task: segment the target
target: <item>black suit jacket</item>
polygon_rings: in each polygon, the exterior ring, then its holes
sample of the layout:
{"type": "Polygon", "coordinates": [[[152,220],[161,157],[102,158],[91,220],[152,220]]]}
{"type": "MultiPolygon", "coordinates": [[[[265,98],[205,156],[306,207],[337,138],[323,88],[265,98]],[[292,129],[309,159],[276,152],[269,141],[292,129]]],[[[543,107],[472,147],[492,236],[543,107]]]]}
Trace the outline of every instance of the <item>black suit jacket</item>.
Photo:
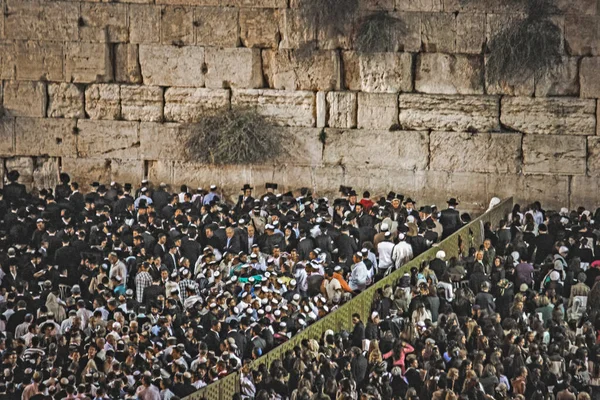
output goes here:
{"type": "Polygon", "coordinates": [[[446,209],[442,210],[439,221],[443,228],[443,235],[442,239],[444,239],[456,231],[461,227],[460,215],[458,210],[453,209],[446,209]]]}
{"type": "Polygon", "coordinates": [[[161,293],[164,297],[165,293],[165,289],[163,286],[152,284],[151,286],[147,287],[144,289],[143,298],[143,302],[146,306],[149,311],[150,303],[155,300],[161,293]]]}
{"type": "Polygon", "coordinates": [[[224,251],[235,254],[239,253],[241,250],[241,241],[239,236],[235,235],[230,239],[226,238],[225,243],[224,251]]]}

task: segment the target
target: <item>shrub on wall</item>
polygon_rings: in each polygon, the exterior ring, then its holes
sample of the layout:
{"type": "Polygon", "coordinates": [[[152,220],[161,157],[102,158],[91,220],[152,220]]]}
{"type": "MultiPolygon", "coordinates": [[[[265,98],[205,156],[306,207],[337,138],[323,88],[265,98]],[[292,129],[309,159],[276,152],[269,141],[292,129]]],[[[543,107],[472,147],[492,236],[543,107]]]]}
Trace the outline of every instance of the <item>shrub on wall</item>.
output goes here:
{"type": "Polygon", "coordinates": [[[490,55],[487,64],[486,72],[491,82],[509,81],[524,81],[532,77],[539,77],[561,62],[562,36],[560,28],[551,20],[550,16],[558,12],[553,0],[520,0],[525,2],[527,13],[526,17],[521,20],[514,21],[492,39],[489,44],[490,55]]]}
{"type": "Polygon", "coordinates": [[[188,126],[187,151],[189,160],[209,164],[250,164],[264,162],[269,159],[280,156],[285,152],[281,131],[276,129],[268,119],[251,109],[234,109],[227,111],[221,111],[203,115],[197,123],[188,126]]]}

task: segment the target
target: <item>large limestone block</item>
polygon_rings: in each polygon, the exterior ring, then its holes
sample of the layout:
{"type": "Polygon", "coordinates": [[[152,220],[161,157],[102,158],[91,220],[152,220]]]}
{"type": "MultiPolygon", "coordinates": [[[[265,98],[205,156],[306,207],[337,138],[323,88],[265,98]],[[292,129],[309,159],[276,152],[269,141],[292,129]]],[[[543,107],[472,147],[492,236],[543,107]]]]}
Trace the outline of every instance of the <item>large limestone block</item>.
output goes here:
{"type": "Polygon", "coordinates": [[[247,108],[255,109],[260,114],[270,119],[275,123],[285,126],[300,127],[313,127],[315,124],[316,113],[315,100],[315,96],[314,92],[300,91],[291,92],[278,90],[263,90],[241,89],[232,91],[232,107],[247,108]]]}
{"type": "Polygon", "coordinates": [[[161,15],[161,7],[147,4],[128,4],[130,17],[129,22],[129,39],[131,43],[142,43],[147,44],[160,42],[160,37],[161,33],[160,29],[161,15]]]}
{"type": "Polygon", "coordinates": [[[77,149],[76,144],[77,138],[75,134],[76,121],[69,119],[39,118],[27,118],[21,117],[16,119],[15,124],[15,154],[38,156],[42,155],[57,156],[71,156],[76,154],[77,149]]]}
{"type": "Polygon", "coordinates": [[[316,24],[312,23],[306,23],[302,14],[302,11],[298,9],[286,9],[281,11],[281,37],[280,49],[297,49],[310,44],[314,44],[317,39],[316,24]]]}
{"type": "Polygon", "coordinates": [[[422,27],[421,22],[421,13],[417,12],[396,12],[389,14],[394,18],[398,19],[400,22],[400,29],[395,29],[391,31],[391,36],[390,51],[401,52],[419,52],[421,49],[421,31],[422,27]]]}
{"type": "MultiPolygon", "coordinates": [[[[538,79],[536,79],[535,88],[535,93],[536,97],[555,96],[577,96],[579,93],[579,77],[578,58],[574,57],[563,57],[562,62],[551,69],[538,79]]],[[[581,84],[582,90],[585,90],[585,85],[581,84]]]]}
{"type": "Polygon", "coordinates": [[[379,130],[348,130],[326,129],[327,136],[323,161],[327,164],[340,164],[356,166],[367,166],[371,168],[378,168],[383,167],[404,170],[418,170],[427,168],[429,149],[429,136],[427,132],[418,132],[379,130]]]}
{"type": "MultiPolygon", "coordinates": [[[[516,174],[485,174],[486,177],[487,197],[488,202],[492,197],[498,197],[502,199],[512,197],[514,202],[518,204],[529,204],[535,201],[540,201],[543,208],[557,210],[566,205],[568,197],[570,177],[564,175],[516,174]]],[[[574,175],[573,180],[580,177],[574,175]]]]}
{"type": "Polygon", "coordinates": [[[328,108],[328,126],[334,128],[352,128],[356,127],[357,115],[356,116],[357,108],[357,97],[356,93],[348,92],[329,92],[326,97],[328,108]]]}
{"type": "Polygon", "coordinates": [[[125,120],[138,121],[161,121],[163,117],[163,89],[159,87],[145,86],[122,85],[120,88],[121,110],[121,115],[125,120]]]}
{"type": "Polygon", "coordinates": [[[398,124],[398,95],[391,93],[358,93],[358,115],[357,120],[359,128],[374,129],[388,129],[398,124]]]}
{"type": "Polygon", "coordinates": [[[272,89],[326,91],[340,89],[341,76],[339,54],[334,51],[314,51],[307,54],[301,54],[292,50],[264,50],[262,54],[263,56],[264,74],[268,85],[272,89]]]}
{"type": "Polygon", "coordinates": [[[84,91],[76,85],[71,83],[52,83],[48,85],[48,109],[47,111],[48,117],[67,118],[85,118],[84,101],[84,91]]]}
{"type": "Polygon", "coordinates": [[[16,41],[10,48],[0,49],[5,52],[0,56],[0,61],[3,63],[1,72],[3,78],[8,79],[15,78],[19,80],[30,80],[63,81],[63,45],[57,42],[25,41],[16,41]]]}
{"type": "Polygon", "coordinates": [[[17,81],[6,81],[4,84],[4,111],[7,116],[19,116],[42,117],[46,117],[47,95],[45,83],[39,82],[17,81]]]}
{"type": "Polygon", "coordinates": [[[110,159],[110,173],[111,181],[120,182],[138,182],[144,178],[144,161],[135,159],[110,159]]]}
{"type": "Polygon", "coordinates": [[[11,158],[7,158],[4,163],[7,171],[15,170],[19,172],[20,176],[19,175],[18,183],[24,184],[30,187],[30,185],[33,181],[34,161],[32,157],[13,157],[11,158]]]}
{"type": "Polygon", "coordinates": [[[318,166],[322,165],[323,145],[320,139],[321,129],[308,128],[281,127],[278,132],[283,136],[285,144],[283,153],[273,160],[273,164],[277,167],[283,164],[289,167],[294,166],[318,166]]]}
{"type": "Polygon", "coordinates": [[[180,47],[170,46],[140,45],[139,51],[140,63],[144,84],[156,86],[176,86],[203,87],[205,80],[203,69],[202,67],[205,60],[205,51],[203,47],[189,46],[180,47]]]}
{"type": "Polygon", "coordinates": [[[588,173],[591,175],[596,176],[600,175],[600,137],[596,136],[588,136],[587,139],[587,163],[588,173]]]}
{"type": "Polygon", "coordinates": [[[115,47],[115,70],[114,72],[116,81],[122,83],[129,83],[133,84],[142,82],[142,78],[139,61],[139,49],[137,44],[117,44],[115,47]]]}
{"type": "Polygon", "coordinates": [[[501,119],[502,124],[518,131],[535,134],[595,135],[596,129],[596,105],[594,100],[590,100],[574,98],[537,98],[503,97],[501,119]]]}
{"type": "Polygon", "coordinates": [[[85,91],[85,102],[86,112],[91,119],[108,119],[112,120],[119,119],[121,114],[120,93],[120,86],[115,84],[94,84],[87,87],[85,91]]]}
{"type": "Polygon", "coordinates": [[[239,10],[234,8],[214,7],[197,7],[194,12],[194,21],[196,41],[197,45],[228,47],[237,47],[239,39],[238,28],[239,10]]]}
{"type": "Polygon", "coordinates": [[[555,174],[574,175],[586,173],[586,137],[555,135],[540,135],[526,134],[523,139],[523,172],[527,174],[555,174]]]}
{"type": "Polygon", "coordinates": [[[456,96],[434,95],[401,94],[399,100],[400,113],[399,117],[401,126],[405,129],[452,131],[475,131],[484,132],[497,130],[499,126],[499,102],[497,97],[491,96],[456,96]]]}
{"type": "Polygon", "coordinates": [[[571,204],[572,209],[576,209],[579,207],[584,207],[588,210],[595,210],[598,205],[598,199],[597,194],[600,190],[600,176],[573,176],[571,182],[568,193],[569,197],[569,204],[571,204]]]}
{"type": "Polygon", "coordinates": [[[228,3],[234,6],[245,8],[249,7],[254,8],[287,8],[288,0],[228,0],[228,3]]]}
{"type": "Polygon", "coordinates": [[[480,57],[468,55],[455,55],[435,53],[422,53],[417,57],[417,62],[415,82],[415,89],[420,92],[435,94],[482,94],[484,90],[482,76],[483,67],[480,57]]]}
{"type": "Polygon", "coordinates": [[[113,73],[109,46],[103,43],[97,43],[71,42],[66,45],[64,68],[65,68],[65,79],[72,82],[92,83],[95,82],[107,82],[112,80],[113,73]]]}
{"type": "Polygon", "coordinates": [[[74,41],[78,40],[78,30],[79,4],[68,2],[51,2],[39,0],[7,0],[6,5],[4,31],[7,39],[14,39],[60,41],[74,41]]]}
{"type": "Polygon", "coordinates": [[[79,40],[94,42],[108,42],[112,43],[121,42],[126,42],[128,38],[127,11],[127,4],[101,3],[81,3],[81,15],[79,31],[79,40]]]}
{"type": "Polygon", "coordinates": [[[192,7],[178,6],[166,6],[162,8],[161,19],[161,43],[168,45],[172,44],[180,46],[194,44],[194,10],[192,7]]]}
{"type": "Polygon", "coordinates": [[[427,204],[434,204],[445,209],[447,199],[454,197],[460,202],[458,207],[460,211],[479,210],[487,208],[488,204],[488,200],[486,197],[486,178],[488,174],[469,172],[458,172],[425,170],[415,172],[417,191],[416,199],[413,197],[418,203],[421,198],[427,204]]]}
{"type": "Polygon", "coordinates": [[[432,132],[430,138],[430,169],[442,171],[479,172],[494,173],[517,173],[520,169],[521,143],[522,134],[500,133],[478,133],[456,132],[432,132]]]}
{"type": "Polygon", "coordinates": [[[456,17],[456,53],[480,54],[483,50],[483,47],[486,42],[486,33],[485,29],[486,25],[486,15],[482,13],[459,13],[456,17]]]}
{"type": "Polygon", "coordinates": [[[134,160],[139,159],[139,149],[140,145],[139,132],[139,123],[127,121],[79,120],[77,126],[79,130],[78,137],[77,153],[79,157],[88,158],[116,158],[128,160],[134,160]]]}
{"type": "Polygon", "coordinates": [[[371,53],[343,52],[344,80],[346,89],[367,92],[387,92],[391,93],[412,91],[412,57],[410,53],[371,53]]]}
{"type": "Polygon", "coordinates": [[[9,156],[14,155],[15,147],[15,118],[10,118],[5,116],[0,119],[0,156],[9,156]]]}
{"type": "Polygon", "coordinates": [[[59,182],[60,166],[58,157],[37,157],[34,161],[34,167],[32,175],[33,186],[39,189],[44,188],[51,188],[56,186],[59,182]]]}
{"type": "Polygon", "coordinates": [[[438,12],[443,10],[443,0],[395,0],[395,5],[396,9],[403,11],[433,12],[438,12]]]}
{"type": "Polygon", "coordinates": [[[593,15],[567,15],[565,18],[565,40],[568,53],[573,56],[582,55],[600,55],[600,17],[593,15]]]}
{"type": "Polygon", "coordinates": [[[205,50],[207,71],[205,81],[207,88],[262,88],[263,80],[260,49],[236,48],[223,49],[211,47],[205,50]]]}
{"type": "Polygon", "coordinates": [[[581,97],[586,98],[600,98],[600,79],[598,79],[598,74],[600,70],[600,57],[586,57],[581,60],[579,75],[579,79],[581,88],[581,97]]]}
{"type": "Polygon", "coordinates": [[[230,104],[230,95],[228,90],[218,89],[190,88],[167,88],[165,94],[165,99],[164,116],[167,121],[188,122],[198,122],[204,113],[221,109],[228,109],[230,104]]]}
{"type": "Polygon", "coordinates": [[[275,9],[242,9],[239,16],[240,32],[240,36],[244,47],[273,48],[277,48],[281,37],[279,27],[279,11],[275,9]]]}
{"type": "Polygon", "coordinates": [[[142,122],[140,125],[140,157],[145,160],[171,160],[184,161],[188,158],[186,153],[188,136],[188,130],[176,123],[156,123],[142,122]]]}
{"type": "Polygon", "coordinates": [[[434,13],[423,13],[421,17],[422,24],[421,31],[421,38],[424,51],[430,52],[451,53],[455,51],[456,38],[456,18],[454,14],[450,13],[442,13],[436,12],[434,13]]]}
{"type": "Polygon", "coordinates": [[[80,185],[80,190],[84,190],[89,189],[89,183],[94,182],[99,182],[106,183],[111,182],[111,162],[109,159],[101,158],[77,158],[73,154],[62,158],[62,171],[68,173],[70,176],[72,181],[77,181],[80,185]]]}

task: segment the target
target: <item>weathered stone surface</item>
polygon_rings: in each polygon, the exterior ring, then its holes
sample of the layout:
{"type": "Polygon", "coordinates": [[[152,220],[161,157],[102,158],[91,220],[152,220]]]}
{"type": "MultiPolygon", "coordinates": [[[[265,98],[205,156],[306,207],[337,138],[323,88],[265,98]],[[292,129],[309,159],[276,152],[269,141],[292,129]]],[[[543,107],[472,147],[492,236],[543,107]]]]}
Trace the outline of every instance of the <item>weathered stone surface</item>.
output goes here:
{"type": "Polygon", "coordinates": [[[238,25],[239,11],[234,8],[212,7],[197,7],[194,12],[194,21],[196,40],[196,44],[210,46],[233,47],[237,47],[239,39],[238,30],[238,25]]]}
{"type": "MultiPolygon", "coordinates": [[[[17,47],[15,43],[6,43],[2,42],[0,45],[0,78],[5,79],[16,79],[16,61],[18,54],[16,50],[17,47]]],[[[62,73],[62,63],[61,65],[61,75],[62,73]]],[[[2,176],[0,172],[0,179],[2,176]]],[[[40,65],[38,69],[42,66],[40,65]]]]}
{"type": "Polygon", "coordinates": [[[80,189],[85,190],[92,181],[107,183],[111,181],[111,175],[110,171],[111,163],[110,159],[98,158],[80,158],[74,157],[72,154],[62,158],[62,171],[69,173],[72,181],[77,181],[80,185],[80,189]]]}
{"type": "Polygon", "coordinates": [[[600,137],[596,136],[587,136],[587,170],[590,175],[600,175],[600,137]]]}
{"type": "Polygon", "coordinates": [[[538,135],[526,134],[523,139],[523,172],[527,174],[531,173],[550,174],[586,174],[586,138],[584,137],[557,135],[538,135]]]}
{"type": "Polygon", "coordinates": [[[51,2],[39,0],[7,0],[4,27],[5,34],[8,39],[20,39],[69,41],[78,39],[78,30],[79,4],[75,3],[59,2],[51,2]]]}
{"type": "Polygon", "coordinates": [[[388,129],[393,126],[398,124],[398,94],[358,93],[358,115],[357,119],[359,128],[374,129],[388,129]]]}
{"type": "Polygon", "coordinates": [[[103,43],[93,43],[71,42],[66,44],[65,57],[65,79],[72,82],[106,82],[112,80],[112,66],[109,47],[103,43]]]}
{"type": "Polygon", "coordinates": [[[259,90],[245,89],[245,90],[232,90],[232,107],[253,108],[259,113],[271,119],[279,125],[301,127],[301,126],[310,127],[315,126],[315,96],[314,92],[300,91],[291,92],[274,90],[259,90]]]}
{"type": "MultiPolygon", "coordinates": [[[[573,210],[581,206],[585,207],[588,210],[595,210],[597,206],[598,202],[597,194],[600,190],[600,176],[590,176],[576,175],[571,178],[568,194],[569,194],[569,201],[573,210]]],[[[562,201],[564,205],[564,196],[562,196],[562,201]]],[[[558,207],[554,209],[559,209],[558,207]]]]}
{"type": "Polygon", "coordinates": [[[326,126],[327,120],[327,112],[328,112],[327,108],[326,93],[321,91],[316,93],[316,111],[317,115],[316,120],[316,125],[318,128],[322,128],[326,126]]]}
{"type": "Polygon", "coordinates": [[[202,67],[205,59],[205,52],[203,47],[189,46],[185,46],[180,48],[173,46],[140,45],[139,54],[141,68],[144,84],[156,86],[178,86],[203,87],[205,79],[202,67]]]}
{"type": "Polygon", "coordinates": [[[120,86],[115,84],[94,84],[87,87],[85,91],[85,104],[86,112],[91,119],[110,119],[112,120],[119,119],[121,114],[120,111],[120,86]]]}
{"type": "Polygon", "coordinates": [[[352,128],[356,127],[357,119],[357,98],[356,93],[348,92],[330,92],[327,94],[328,114],[328,126],[334,128],[352,128]]]}
{"type": "Polygon", "coordinates": [[[396,0],[395,5],[396,9],[403,11],[416,11],[420,12],[423,11],[438,12],[443,10],[443,0],[396,0]]]}
{"type": "Polygon", "coordinates": [[[178,6],[166,6],[162,8],[161,19],[161,43],[169,45],[171,44],[180,46],[183,45],[189,45],[194,43],[194,28],[193,24],[194,18],[194,11],[192,7],[178,6]]]}
{"type": "Polygon", "coordinates": [[[206,63],[207,69],[205,81],[207,88],[261,88],[263,83],[260,49],[232,48],[230,49],[206,48],[206,63]]]}
{"type": "Polygon", "coordinates": [[[230,104],[230,95],[228,90],[193,88],[168,88],[165,93],[165,99],[164,116],[167,121],[188,122],[197,122],[205,112],[221,109],[227,109],[230,104]]]}
{"type": "MultiPolygon", "coordinates": [[[[520,96],[528,97],[529,96],[533,96],[535,89],[535,80],[534,75],[526,78],[519,76],[510,77],[509,79],[497,81],[492,79],[490,75],[486,74],[485,78],[486,90],[487,94],[497,95],[520,96]]],[[[486,56],[486,65],[489,58],[486,56]]]]}
{"type": "Polygon", "coordinates": [[[38,80],[59,81],[63,80],[63,47],[61,43],[49,42],[25,41],[18,41],[6,49],[2,49],[6,52],[0,56],[2,63],[2,78],[9,79],[15,78],[19,80],[38,80]]]}
{"type": "Polygon", "coordinates": [[[134,16],[129,19],[129,39],[131,43],[145,43],[143,44],[158,43],[160,40],[160,32],[161,10],[161,6],[156,6],[144,4],[129,4],[129,15],[134,16]]]}
{"type": "Polygon", "coordinates": [[[138,182],[144,178],[144,162],[141,160],[114,159],[110,160],[110,173],[111,181],[120,182],[138,182]]]}
{"type": "Polygon", "coordinates": [[[165,124],[142,122],[140,125],[140,155],[143,160],[172,160],[185,161],[187,157],[185,144],[187,139],[187,130],[176,123],[163,123],[165,124]]]}
{"type": "Polygon", "coordinates": [[[138,45],[134,44],[117,44],[115,47],[115,55],[114,53],[115,61],[115,81],[122,83],[142,83],[142,78],[139,60],[139,52],[138,45]]]}
{"type": "Polygon", "coordinates": [[[33,177],[34,163],[32,157],[14,157],[10,158],[7,158],[4,163],[4,166],[7,171],[15,170],[19,171],[20,176],[19,177],[18,182],[25,185],[30,186],[33,181],[33,177]]]}
{"type": "Polygon", "coordinates": [[[427,130],[476,131],[482,132],[498,130],[499,126],[498,116],[499,110],[499,102],[497,97],[491,96],[435,96],[412,94],[401,94],[399,99],[400,113],[400,125],[405,129],[427,130]]]}
{"type": "Polygon", "coordinates": [[[455,51],[456,21],[456,17],[451,13],[426,13],[422,14],[421,19],[422,24],[421,31],[421,38],[423,50],[427,52],[431,52],[450,53],[455,51]]]}
{"type": "Polygon", "coordinates": [[[5,116],[0,119],[0,156],[10,156],[14,154],[15,148],[15,118],[11,118],[5,116]]]}
{"type": "Polygon", "coordinates": [[[501,123],[511,128],[525,133],[538,134],[591,135],[595,135],[596,119],[596,106],[595,101],[575,98],[537,98],[503,97],[501,111],[501,123]]]}
{"type": "Polygon", "coordinates": [[[281,10],[281,33],[282,39],[280,45],[280,49],[296,49],[300,48],[304,45],[316,42],[317,36],[316,30],[314,24],[306,24],[303,18],[301,10],[295,9],[287,9],[285,10],[281,10]]]}
{"type": "Polygon", "coordinates": [[[163,89],[159,87],[145,86],[138,86],[122,85],[120,88],[121,110],[121,115],[125,120],[138,121],[161,121],[163,117],[163,89]]]}
{"type": "Polygon", "coordinates": [[[94,42],[124,42],[128,40],[127,8],[127,4],[101,3],[81,3],[81,22],[79,29],[79,40],[94,42]]]}
{"type": "Polygon", "coordinates": [[[435,204],[439,207],[443,207],[448,199],[453,197],[458,199],[460,212],[471,210],[479,210],[483,208],[487,208],[488,202],[486,198],[486,180],[487,174],[468,172],[459,172],[433,171],[416,171],[415,174],[416,197],[416,202],[421,198],[426,200],[428,204],[435,204]],[[437,188],[432,191],[431,188],[437,188]]]}
{"type": "MultiPolygon", "coordinates": [[[[492,197],[507,198],[512,196],[515,203],[522,204],[527,204],[536,200],[540,201],[545,209],[559,209],[565,206],[565,202],[569,192],[569,177],[558,175],[541,175],[537,174],[533,175],[529,174],[525,175],[517,174],[485,174],[486,177],[487,197],[488,202],[492,197]]],[[[580,177],[574,175],[573,180],[580,177]]],[[[487,208],[487,203],[483,208],[487,208]]]]}
{"type": "Polygon", "coordinates": [[[71,119],[37,118],[27,118],[21,117],[16,119],[15,124],[15,154],[38,156],[42,155],[59,156],[71,156],[77,152],[76,144],[77,138],[74,131],[76,125],[76,121],[71,119]]]}
{"type": "Polygon", "coordinates": [[[391,16],[401,21],[402,29],[396,29],[391,32],[391,38],[390,51],[397,52],[418,52],[421,48],[421,13],[405,12],[396,12],[394,13],[390,13],[391,16]]]}
{"type": "Polygon", "coordinates": [[[429,145],[428,133],[424,132],[393,131],[385,130],[348,130],[326,129],[327,137],[323,161],[327,164],[336,164],[340,163],[345,165],[366,166],[373,168],[383,167],[404,170],[418,170],[427,168],[429,145]]]}
{"type": "Polygon", "coordinates": [[[521,141],[522,134],[498,133],[437,132],[432,132],[430,138],[430,169],[442,171],[480,172],[493,173],[517,173],[520,169],[521,141]]]}
{"type": "Polygon", "coordinates": [[[598,10],[597,0],[581,0],[577,1],[563,0],[557,0],[556,5],[558,9],[562,12],[566,14],[577,14],[596,15],[598,10]]]}
{"type": "MultiPolygon", "coordinates": [[[[318,49],[325,50],[334,50],[339,49],[348,50],[352,49],[359,27],[363,17],[374,14],[371,12],[364,12],[358,11],[339,18],[335,22],[326,24],[319,21],[315,23],[317,31],[316,42],[318,49]]],[[[388,39],[386,42],[381,44],[382,49],[380,51],[389,50],[391,44],[388,39]]],[[[383,29],[390,30],[387,27],[383,29]]],[[[301,49],[307,45],[300,47],[301,49]]]]}
{"type": "Polygon", "coordinates": [[[265,50],[262,52],[263,58],[264,74],[269,87],[275,89],[298,90],[311,90],[315,91],[322,90],[339,90],[341,79],[340,62],[338,53],[334,51],[316,51],[312,52],[308,55],[298,55],[298,53],[292,50],[265,50]]]}
{"type": "Polygon", "coordinates": [[[417,62],[415,82],[415,89],[420,92],[436,94],[483,94],[482,69],[481,60],[478,56],[462,55],[454,55],[435,53],[422,53],[417,57],[417,62]]]}
{"type": "Polygon", "coordinates": [[[586,57],[581,60],[579,75],[579,80],[581,88],[581,97],[586,98],[600,98],[600,79],[598,79],[598,74],[600,70],[600,57],[586,57]]]}
{"type": "Polygon", "coordinates": [[[343,52],[344,80],[346,89],[367,92],[388,92],[392,93],[412,91],[412,57],[410,53],[369,53],[343,52]]]}
{"type": "Polygon", "coordinates": [[[84,101],[84,93],[82,89],[71,83],[64,83],[56,84],[52,83],[48,85],[48,108],[47,113],[48,117],[67,118],[85,118],[84,101]]]}
{"type": "MultiPolygon", "coordinates": [[[[579,79],[578,59],[574,57],[563,57],[561,63],[550,70],[537,80],[535,86],[535,93],[536,97],[555,96],[577,96],[579,93],[579,79]]],[[[582,89],[585,87],[582,83],[582,89]]]]}
{"type": "Polygon", "coordinates": [[[279,11],[274,9],[242,9],[239,16],[240,32],[241,41],[245,47],[274,48],[278,47],[281,35],[279,29],[279,11]]]}
{"type": "Polygon", "coordinates": [[[45,117],[47,104],[46,87],[43,83],[39,82],[15,81],[6,81],[4,84],[4,110],[6,115],[11,116],[45,117]]]}
{"type": "Polygon", "coordinates": [[[79,157],[88,158],[116,158],[128,160],[138,160],[140,143],[139,134],[139,123],[126,121],[103,121],[79,120],[77,126],[79,130],[77,146],[77,153],[79,157]]]}
{"type": "Polygon", "coordinates": [[[287,0],[230,0],[231,5],[239,7],[267,8],[287,8],[287,0]]]}
{"type": "Polygon", "coordinates": [[[590,15],[567,15],[565,18],[565,38],[567,49],[570,55],[600,55],[600,36],[599,17],[590,15]]]}
{"type": "Polygon", "coordinates": [[[456,52],[459,53],[478,54],[482,52],[486,39],[486,33],[485,29],[486,23],[486,15],[482,13],[472,14],[474,13],[459,13],[456,17],[456,52]]]}
{"type": "Polygon", "coordinates": [[[39,189],[55,187],[59,182],[60,167],[58,158],[54,157],[36,157],[33,161],[33,166],[32,181],[33,186],[39,189]]]}

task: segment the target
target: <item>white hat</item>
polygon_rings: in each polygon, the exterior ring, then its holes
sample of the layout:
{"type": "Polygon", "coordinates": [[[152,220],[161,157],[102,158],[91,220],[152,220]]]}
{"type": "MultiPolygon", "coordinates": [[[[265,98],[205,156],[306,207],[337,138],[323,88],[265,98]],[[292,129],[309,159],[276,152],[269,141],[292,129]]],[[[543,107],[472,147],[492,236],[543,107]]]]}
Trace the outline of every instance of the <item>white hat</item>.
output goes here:
{"type": "Polygon", "coordinates": [[[281,311],[278,309],[274,311],[274,315],[277,317],[279,317],[281,315],[281,311]]]}
{"type": "Polygon", "coordinates": [[[314,312],[310,311],[312,312],[308,313],[308,318],[313,319],[311,320],[316,320],[317,318],[317,317],[314,312]]]}
{"type": "Polygon", "coordinates": [[[415,217],[413,215],[409,215],[407,218],[407,223],[414,223],[415,221],[415,217]]]}
{"type": "Polygon", "coordinates": [[[294,279],[293,279],[289,282],[291,286],[295,286],[297,283],[298,282],[294,279]]]}
{"type": "Polygon", "coordinates": [[[398,239],[400,240],[404,240],[405,238],[405,234],[403,233],[399,233],[398,235],[398,239]]]}
{"type": "Polygon", "coordinates": [[[378,312],[377,311],[373,311],[371,315],[371,319],[373,319],[379,316],[378,312]]]}
{"type": "Polygon", "coordinates": [[[295,301],[299,301],[301,297],[300,294],[297,293],[293,295],[293,300],[295,301]]]}
{"type": "Polygon", "coordinates": [[[264,305],[268,304],[268,299],[266,298],[264,298],[260,300],[261,304],[264,305]]]}
{"type": "Polygon", "coordinates": [[[269,305],[268,304],[265,308],[265,310],[268,314],[269,313],[272,311],[272,307],[269,305]]]}
{"type": "Polygon", "coordinates": [[[561,246],[559,249],[559,254],[566,253],[570,252],[569,251],[569,249],[565,246],[561,246]]]}
{"type": "Polygon", "coordinates": [[[286,328],[287,324],[284,322],[280,322],[279,326],[282,328],[286,328]]]}
{"type": "Polygon", "coordinates": [[[555,271],[552,271],[550,274],[550,280],[553,281],[558,281],[560,277],[560,276],[559,272],[555,271]]]}
{"type": "Polygon", "coordinates": [[[274,228],[275,227],[271,224],[267,224],[265,227],[266,230],[273,230],[274,228]]]}
{"type": "Polygon", "coordinates": [[[446,257],[446,253],[442,250],[439,250],[436,254],[436,258],[438,258],[442,260],[446,257]]]}
{"type": "Polygon", "coordinates": [[[381,226],[381,231],[383,231],[384,232],[389,230],[389,225],[386,223],[382,223],[381,226]]]}

